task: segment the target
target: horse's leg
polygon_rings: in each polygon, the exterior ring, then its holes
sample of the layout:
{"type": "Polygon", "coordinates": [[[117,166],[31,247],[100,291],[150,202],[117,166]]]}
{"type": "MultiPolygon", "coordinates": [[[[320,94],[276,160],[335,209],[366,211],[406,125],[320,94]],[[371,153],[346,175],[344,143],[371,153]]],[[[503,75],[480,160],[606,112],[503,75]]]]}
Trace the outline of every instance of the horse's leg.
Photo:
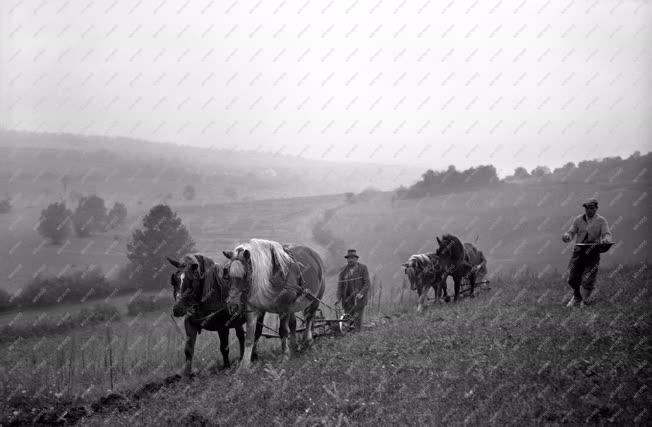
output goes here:
{"type": "Polygon", "coordinates": [[[226,369],[230,367],[229,352],[229,329],[226,325],[218,329],[218,334],[220,342],[220,351],[222,355],[223,361],[223,369],[226,369]]]}
{"type": "MultiPolygon", "coordinates": [[[[245,345],[245,324],[240,324],[242,325],[239,325],[234,328],[236,332],[236,336],[238,340],[240,353],[239,354],[239,360],[242,360],[244,355],[245,345]]],[[[255,343],[254,345],[254,355],[255,353],[255,343]]]]}
{"type": "Polygon", "coordinates": [[[190,377],[192,370],[192,361],[194,353],[194,349],[197,335],[198,331],[197,327],[191,324],[189,319],[190,318],[186,317],[184,323],[185,330],[186,334],[186,341],[184,351],[185,356],[186,360],[183,372],[183,376],[190,377]]]}
{"type": "Polygon", "coordinates": [[[255,340],[254,334],[255,334],[256,323],[258,316],[258,312],[255,310],[248,309],[246,315],[246,330],[245,341],[244,354],[239,369],[249,369],[251,362],[251,358],[255,340]]]}
{"type": "Polygon", "coordinates": [[[304,311],[305,322],[306,322],[304,334],[304,341],[306,346],[309,347],[313,344],[313,330],[314,319],[316,314],[319,307],[320,301],[314,300],[304,311]]]}
{"type": "Polygon", "coordinates": [[[456,274],[453,275],[454,287],[454,302],[457,302],[458,299],[460,294],[461,279],[460,275],[456,274]]]}
{"type": "Polygon", "coordinates": [[[427,293],[425,290],[422,290],[419,295],[418,301],[417,312],[422,312],[425,304],[427,293]]]}
{"type": "Polygon", "coordinates": [[[258,360],[257,345],[259,340],[262,335],[263,330],[265,313],[263,312],[262,312],[257,319],[255,333],[254,345],[252,355],[252,361],[254,361],[258,360]]]}
{"type": "MultiPolygon", "coordinates": [[[[298,349],[297,344],[296,333],[296,329],[297,321],[295,313],[290,313],[288,319],[289,335],[290,343],[289,347],[290,349],[290,353],[296,352],[298,349]]],[[[307,318],[306,321],[307,324],[307,318]]]]}
{"type": "Polygon", "coordinates": [[[446,303],[450,302],[450,297],[448,296],[447,289],[447,277],[443,277],[441,281],[441,287],[443,294],[443,298],[446,303]]]}
{"type": "Polygon", "coordinates": [[[288,335],[289,331],[289,321],[290,313],[279,313],[279,334],[281,341],[281,351],[283,356],[285,357],[289,356],[289,352],[287,340],[288,335]]]}

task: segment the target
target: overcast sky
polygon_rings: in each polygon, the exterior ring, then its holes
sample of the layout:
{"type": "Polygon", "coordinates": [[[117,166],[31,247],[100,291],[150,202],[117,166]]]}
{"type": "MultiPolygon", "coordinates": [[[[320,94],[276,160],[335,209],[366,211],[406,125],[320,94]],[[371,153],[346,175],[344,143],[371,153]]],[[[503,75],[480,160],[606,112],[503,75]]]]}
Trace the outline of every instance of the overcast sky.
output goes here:
{"type": "Polygon", "coordinates": [[[391,163],[418,163],[437,168],[452,164],[462,168],[492,162],[503,173],[521,165],[531,168],[539,164],[558,166],[567,161],[648,151],[652,148],[652,1],[613,0],[361,1],[194,1],[2,0],[0,107],[3,128],[127,136],[192,145],[270,150],[316,158],[391,163]]]}

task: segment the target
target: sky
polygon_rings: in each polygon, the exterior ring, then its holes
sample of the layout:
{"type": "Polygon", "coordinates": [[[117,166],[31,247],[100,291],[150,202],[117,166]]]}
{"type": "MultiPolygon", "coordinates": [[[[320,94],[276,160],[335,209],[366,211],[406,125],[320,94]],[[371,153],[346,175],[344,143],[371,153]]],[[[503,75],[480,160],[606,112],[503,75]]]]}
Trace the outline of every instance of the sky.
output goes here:
{"type": "Polygon", "coordinates": [[[503,175],[518,166],[559,166],[569,161],[646,152],[652,148],[652,1],[624,0],[356,1],[261,1],[154,1],[82,0],[55,1],[3,0],[0,4],[0,126],[11,129],[123,136],[207,147],[264,150],[324,160],[428,165],[436,169],[452,164],[460,168],[493,163],[503,175]]]}

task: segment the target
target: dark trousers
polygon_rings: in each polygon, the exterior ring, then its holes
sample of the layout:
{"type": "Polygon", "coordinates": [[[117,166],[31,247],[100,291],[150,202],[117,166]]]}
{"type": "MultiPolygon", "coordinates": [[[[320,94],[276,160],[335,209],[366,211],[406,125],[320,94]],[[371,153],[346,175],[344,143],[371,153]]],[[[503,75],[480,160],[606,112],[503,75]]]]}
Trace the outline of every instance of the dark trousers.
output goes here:
{"type": "Polygon", "coordinates": [[[582,300],[581,287],[588,291],[592,291],[595,287],[595,283],[599,266],[600,257],[599,253],[591,248],[575,247],[568,265],[569,273],[568,284],[573,289],[574,297],[578,300],[582,300]]]}
{"type": "Polygon", "coordinates": [[[354,321],[354,326],[356,330],[360,330],[362,326],[364,310],[367,301],[366,295],[362,298],[356,298],[357,293],[353,293],[343,298],[342,305],[345,313],[353,317],[354,321]]]}

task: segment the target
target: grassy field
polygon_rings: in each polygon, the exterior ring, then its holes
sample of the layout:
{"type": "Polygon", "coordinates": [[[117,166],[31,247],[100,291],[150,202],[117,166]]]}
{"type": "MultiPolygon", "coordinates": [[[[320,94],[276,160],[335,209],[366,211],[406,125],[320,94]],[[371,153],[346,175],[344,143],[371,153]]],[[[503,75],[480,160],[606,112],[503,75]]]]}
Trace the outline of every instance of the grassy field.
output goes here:
{"type": "Polygon", "coordinates": [[[179,425],[195,423],[241,425],[280,423],[304,425],[381,424],[435,424],[516,425],[572,423],[647,425],[652,421],[650,410],[652,370],[649,360],[652,298],[647,264],[601,272],[595,304],[583,309],[568,309],[563,304],[569,292],[561,277],[550,275],[544,277],[503,275],[494,278],[492,289],[456,304],[436,304],[418,316],[411,301],[401,306],[385,305],[361,333],[317,340],[314,347],[285,362],[278,355],[278,343],[265,343],[262,358],[249,373],[238,373],[234,370],[217,374],[205,368],[217,357],[217,347],[207,333],[199,337],[198,374],[190,383],[172,375],[181,362],[181,348],[169,319],[153,316],[110,326],[118,393],[108,394],[109,382],[103,351],[85,354],[88,372],[103,371],[106,380],[91,387],[81,381],[72,390],[74,398],[67,397],[64,389],[42,390],[46,381],[69,375],[68,360],[78,361],[91,346],[79,346],[84,334],[93,335],[98,343],[107,341],[106,326],[74,335],[61,347],[62,357],[45,341],[16,345],[11,351],[23,356],[19,370],[32,376],[32,387],[23,391],[15,382],[5,382],[3,424],[50,420],[81,421],[85,425],[179,425]],[[63,360],[62,367],[46,375],[30,359],[34,352],[63,360]],[[96,390],[104,391],[104,398],[97,398],[96,390]],[[65,357],[77,347],[74,356],[65,357]]]}

